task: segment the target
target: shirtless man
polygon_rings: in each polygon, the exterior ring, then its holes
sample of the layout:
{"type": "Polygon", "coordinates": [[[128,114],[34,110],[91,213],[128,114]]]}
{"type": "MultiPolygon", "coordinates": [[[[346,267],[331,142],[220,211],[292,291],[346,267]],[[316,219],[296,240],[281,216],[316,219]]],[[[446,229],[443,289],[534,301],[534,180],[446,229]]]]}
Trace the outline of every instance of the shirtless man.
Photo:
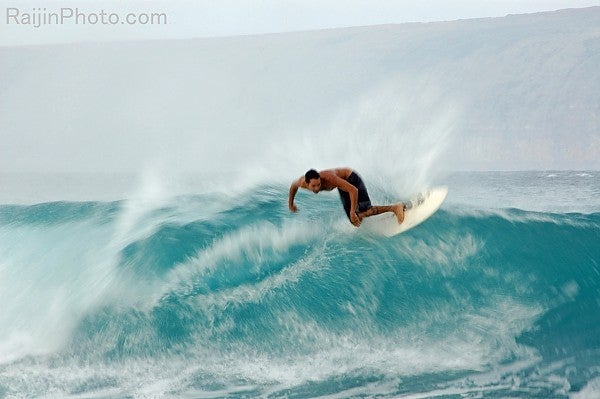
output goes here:
{"type": "Polygon", "coordinates": [[[395,212],[399,224],[404,220],[404,211],[405,207],[403,203],[384,206],[372,206],[366,188],[359,175],[350,168],[338,168],[325,170],[318,172],[312,169],[291,184],[288,203],[289,209],[293,212],[297,212],[297,208],[294,203],[294,199],[299,187],[307,189],[316,194],[323,190],[330,191],[337,187],[339,193],[346,213],[351,222],[355,226],[359,227],[363,218],[379,214],[385,212],[395,212]]]}

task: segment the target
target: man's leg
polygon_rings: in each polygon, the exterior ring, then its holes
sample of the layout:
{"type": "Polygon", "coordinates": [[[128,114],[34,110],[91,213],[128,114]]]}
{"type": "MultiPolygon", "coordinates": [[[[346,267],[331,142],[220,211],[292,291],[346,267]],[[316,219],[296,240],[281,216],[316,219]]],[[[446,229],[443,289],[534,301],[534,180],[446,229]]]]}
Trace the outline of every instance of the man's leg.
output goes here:
{"type": "MultiPolygon", "coordinates": [[[[353,172],[349,177],[348,182],[358,188],[358,210],[357,214],[361,220],[366,217],[372,216],[386,212],[395,212],[399,224],[402,223],[404,219],[404,215],[405,205],[402,203],[384,206],[371,206],[371,203],[365,184],[357,173],[353,172]],[[366,209],[363,211],[360,209],[366,209]]],[[[348,203],[349,201],[349,194],[348,196],[348,203]]],[[[348,214],[349,209],[347,211],[348,214]]]]}
{"type": "Polygon", "coordinates": [[[402,202],[398,204],[383,206],[373,206],[366,210],[358,213],[360,219],[371,216],[376,215],[387,212],[395,212],[398,222],[398,223],[402,223],[404,219],[404,214],[405,206],[402,202]]]}

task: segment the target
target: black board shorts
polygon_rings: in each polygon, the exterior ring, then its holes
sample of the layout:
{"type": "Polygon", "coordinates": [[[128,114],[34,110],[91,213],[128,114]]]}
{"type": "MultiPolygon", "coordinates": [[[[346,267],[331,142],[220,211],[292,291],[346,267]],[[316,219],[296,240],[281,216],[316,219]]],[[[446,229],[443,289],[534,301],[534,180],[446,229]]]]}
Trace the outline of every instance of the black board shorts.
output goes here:
{"type": "MultiPolygon", "coordinates": [[[[352,172],[346,180],[347,181],[358,189],[358,209],[353,212],[363,212],[367,210],[372,207],[370,199],[365,185],[359,175],[354,172],[352,172]]],[[[346,214],[350,219],[350,212],[351,202],[350,198],[349,193],[338,188],[338,191],[346,214]]]]}

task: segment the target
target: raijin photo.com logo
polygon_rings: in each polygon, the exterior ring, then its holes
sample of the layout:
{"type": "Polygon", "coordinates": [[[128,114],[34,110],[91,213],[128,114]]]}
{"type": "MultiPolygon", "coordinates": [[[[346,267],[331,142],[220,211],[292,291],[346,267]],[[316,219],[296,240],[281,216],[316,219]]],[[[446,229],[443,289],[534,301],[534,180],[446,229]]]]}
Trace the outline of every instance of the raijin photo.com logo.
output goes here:
{"type": "Polygon", "coordinates": [[[65,7],[54,10],[43,7],[36,7],[26,10],[16,7],[7,7],[5,10],[5,19],[6,25],[19,26],[28,26],[36,28],[53,25],[163,25],[167,25],[167,14],[163,12],[141,12],[137,13],[129,12],[125,13],[121,12],[109,11],[102,9],[95,12],[84,11],[78,8],[65,7]]]}

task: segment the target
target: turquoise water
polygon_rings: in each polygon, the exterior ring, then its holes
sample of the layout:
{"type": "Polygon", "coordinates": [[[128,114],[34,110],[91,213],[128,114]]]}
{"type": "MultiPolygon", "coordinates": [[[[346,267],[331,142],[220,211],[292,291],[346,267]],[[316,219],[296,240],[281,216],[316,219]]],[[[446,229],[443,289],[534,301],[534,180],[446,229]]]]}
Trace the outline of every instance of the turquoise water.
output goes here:
{"type": "MultiPolygon", "coordinates": [[[[442,209],[418,228],[389,239],[368,234],[348,224],[336,193],[298,193],[299,214],[291,215],[287,209],[287,186],[275,184],[237,195],[211,191],[115,200],[57,201],[34,204],[13,204],[7,199],[0,212],[0,397],[223,397],[294,397],[517,398],[600,398],[600,172],[496,172],[451,174],[441,181],[449,186],[450,194],[442,209]]],[[[384,189],[367,183],[375,200],[386,197],[384,189]]]]}

